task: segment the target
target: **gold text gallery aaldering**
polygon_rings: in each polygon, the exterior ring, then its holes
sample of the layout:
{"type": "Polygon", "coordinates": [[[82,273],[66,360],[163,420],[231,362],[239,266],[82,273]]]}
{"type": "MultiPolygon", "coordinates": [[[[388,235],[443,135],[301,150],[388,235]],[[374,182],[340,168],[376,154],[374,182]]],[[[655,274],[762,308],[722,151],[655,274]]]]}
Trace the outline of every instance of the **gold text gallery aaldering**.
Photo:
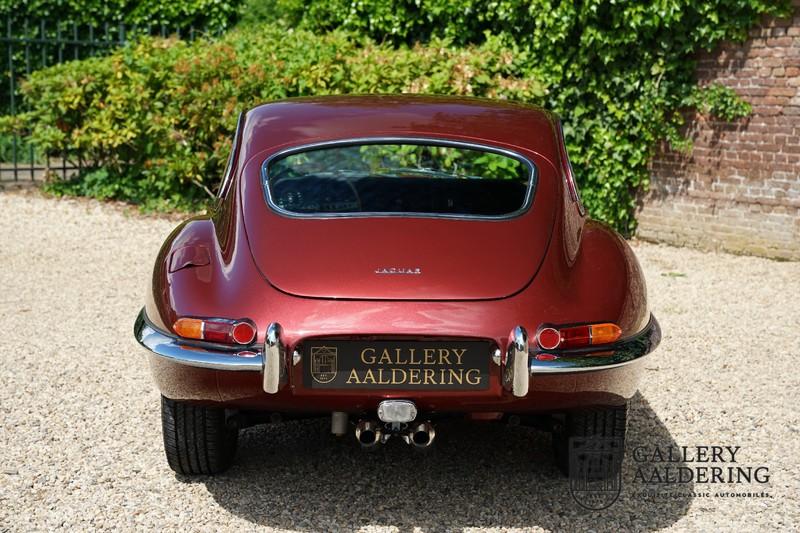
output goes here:
{"type": "Polygon", "coordinates": [[[703,484],[720,483],[768,483],[770,479],[769,467],[763,466],[743,466],[738,463],[736,456],[740,450],[740,446],[669,446],[665,447],[639,446],[633,449],[632,458],[637,465],[634,481],[647,484],[662,484],[699,483],[703,484]]]}

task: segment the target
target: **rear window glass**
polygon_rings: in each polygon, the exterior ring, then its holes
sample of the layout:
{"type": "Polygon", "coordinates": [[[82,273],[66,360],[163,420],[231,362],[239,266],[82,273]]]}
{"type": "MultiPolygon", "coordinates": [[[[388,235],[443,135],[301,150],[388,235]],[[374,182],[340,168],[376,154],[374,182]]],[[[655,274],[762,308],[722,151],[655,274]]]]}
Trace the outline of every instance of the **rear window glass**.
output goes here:
{"type": "Polygon", "coordinates": [[[270,202],[280,210],[298,215],[331,214],[432,214],[458,216],[508,216],[528,206],[534,167],[523,159],[502,153],[458,145],[408,143],[403,145],[382,143],[326,146],[293,153],[269,161],[266,170],[266,185],[270,202]]]}

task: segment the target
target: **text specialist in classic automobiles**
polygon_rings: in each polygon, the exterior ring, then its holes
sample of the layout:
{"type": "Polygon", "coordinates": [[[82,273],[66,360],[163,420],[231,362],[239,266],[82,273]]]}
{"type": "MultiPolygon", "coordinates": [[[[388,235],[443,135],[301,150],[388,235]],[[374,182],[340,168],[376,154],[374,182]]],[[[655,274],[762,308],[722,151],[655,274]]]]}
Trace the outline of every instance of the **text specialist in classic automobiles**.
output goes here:
{"type": "Polygon", "coordinates": [[[573,437],[625,438],[627,402],[636,393],[642,358],[660,342],[660,328],[648,309],[644,279],[638,263],[626,241],[608,227],[586,218],[575,184],[558,117],[542,109],[514,103],[473,99],[408,96],[342,96],[279,101],[262,105],[241,115],[216,206],[209,214],[188,219],[170,234],[157,256],[145,306],[135,323],[135,337],[148,351],[150,367],[161,392],[164,441],[169,466],[183,474],[211,474],[229,467],[234,457],[238,430],[249,425],[310,416],[329,417],[334,435],[353,433],[363,447],[374,447],[396,437],[421,450],[434,443],[436,422],[446,417],[531,423],[554,432],[555,459],[562,471],[567,469],[569,441],[573,437]]]}

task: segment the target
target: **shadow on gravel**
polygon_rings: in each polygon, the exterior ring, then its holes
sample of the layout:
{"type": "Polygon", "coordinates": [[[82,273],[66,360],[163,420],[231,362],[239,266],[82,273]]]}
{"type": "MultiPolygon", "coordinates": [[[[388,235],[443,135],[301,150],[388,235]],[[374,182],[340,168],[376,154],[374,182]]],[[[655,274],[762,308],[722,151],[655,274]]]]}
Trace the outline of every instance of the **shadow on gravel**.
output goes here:
{"type": "MultiPolygon", "coordinates": [[[[653,501],[643,499],[639,492],[643,486],[634,481],[638,464],[633,461],[631,451],[637,446],[676,446],[667,428],[639,394],[632,400],[622,492],[616,503],[602,511],[587,511],[577,505],[570,494],[569,481],[560,475],[551,459],[549,434],[523,427],[450,421],[437,426],[437,449],[420,455],[395,438],[373,453],[361,451],[352,435],[340,440],[330,436],[328,420],[304,421],[252,428],[241,433],[238,460],[225,475],[201,480],[218,503],[232,513],[259,525],[314,531],[335,529],[350,530],[369,525],[398,527],[403,532],[417,527],[425,531],[474,527],[540,527],[553,530],[602,529],[654,530],[669,526],[687,513],[694,485],[681,485],[682,496],[653,501]]],[[[675,469],[684,463],[672,463],[675,469]]]]}

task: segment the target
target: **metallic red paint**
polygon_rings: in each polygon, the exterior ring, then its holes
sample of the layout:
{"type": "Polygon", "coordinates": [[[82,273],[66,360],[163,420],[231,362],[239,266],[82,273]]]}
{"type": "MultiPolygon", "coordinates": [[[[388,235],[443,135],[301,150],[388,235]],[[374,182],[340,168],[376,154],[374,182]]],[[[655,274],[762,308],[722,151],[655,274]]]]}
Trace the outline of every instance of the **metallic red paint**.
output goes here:
{"type": "MultiPolygon", "coordinates": [[[[638,263],[626,242],[606,225],[584,219],[568,192],[561,160],[556,118],[541,110],[516,104],[446,98],[374,96],[291,100],[259,107],[247,113],[241,129],[241,147],[225,193],[213,213],[182,223],[167,239],[157,258],[145,311],[153,325],[167,332],[179,316],[250,317],[258,328],[258,342],[263,342],[268,323],[280,321],[289,353],[304,338],[326,336],[478,337],[492,340],[504,350],[511,328],[520,324],[533,334],[542,323],[560,324],[612,322],[621,326],[623,338],[641,331],[649,321],[644,280],[638,263]],[[280,149],[318,141],[378,136],[410,136],[470,142],[512,150],[532,160],[540,172],[532,209],[518,218],[500,221],[387,218],[296,221],[272,212],[264,200],[260,172],[262,161],[280,149]],[[372,267],[403,265],[417,261],[431,277],[375,276],[372,267]],[[290,295],[274,286],[297,284],[304,279],[304,296],[290,295]],[[206,265],[191,262],[198,254],[178,251],[207,249],[211,259],[206,265]],[[341,255],[358,258],[350,264],[341,255]],[[268,264],[269,278],[262,271],[268,264]]],[[[340,410],[352,412],[374,409],[379,399],[397,397],[413,399],[421,410],[444,412],[533,412],[593,405],[621,404],[635,393],[640,362],[615,370],[534,376],[528,396],[516,398],[501,387],[500,367],[491,364],[490,389],[476,392],[422,391],[397,393],[374,390],[335,391],[304,388],[301,365],[289,365],[289,383],[276,394],[265,394],[258,373],[192,369],[151,357],[156,382],[165,395],[174,399],[225,402],[231,406],[275,411],[319,413],[340,410]]]]}

